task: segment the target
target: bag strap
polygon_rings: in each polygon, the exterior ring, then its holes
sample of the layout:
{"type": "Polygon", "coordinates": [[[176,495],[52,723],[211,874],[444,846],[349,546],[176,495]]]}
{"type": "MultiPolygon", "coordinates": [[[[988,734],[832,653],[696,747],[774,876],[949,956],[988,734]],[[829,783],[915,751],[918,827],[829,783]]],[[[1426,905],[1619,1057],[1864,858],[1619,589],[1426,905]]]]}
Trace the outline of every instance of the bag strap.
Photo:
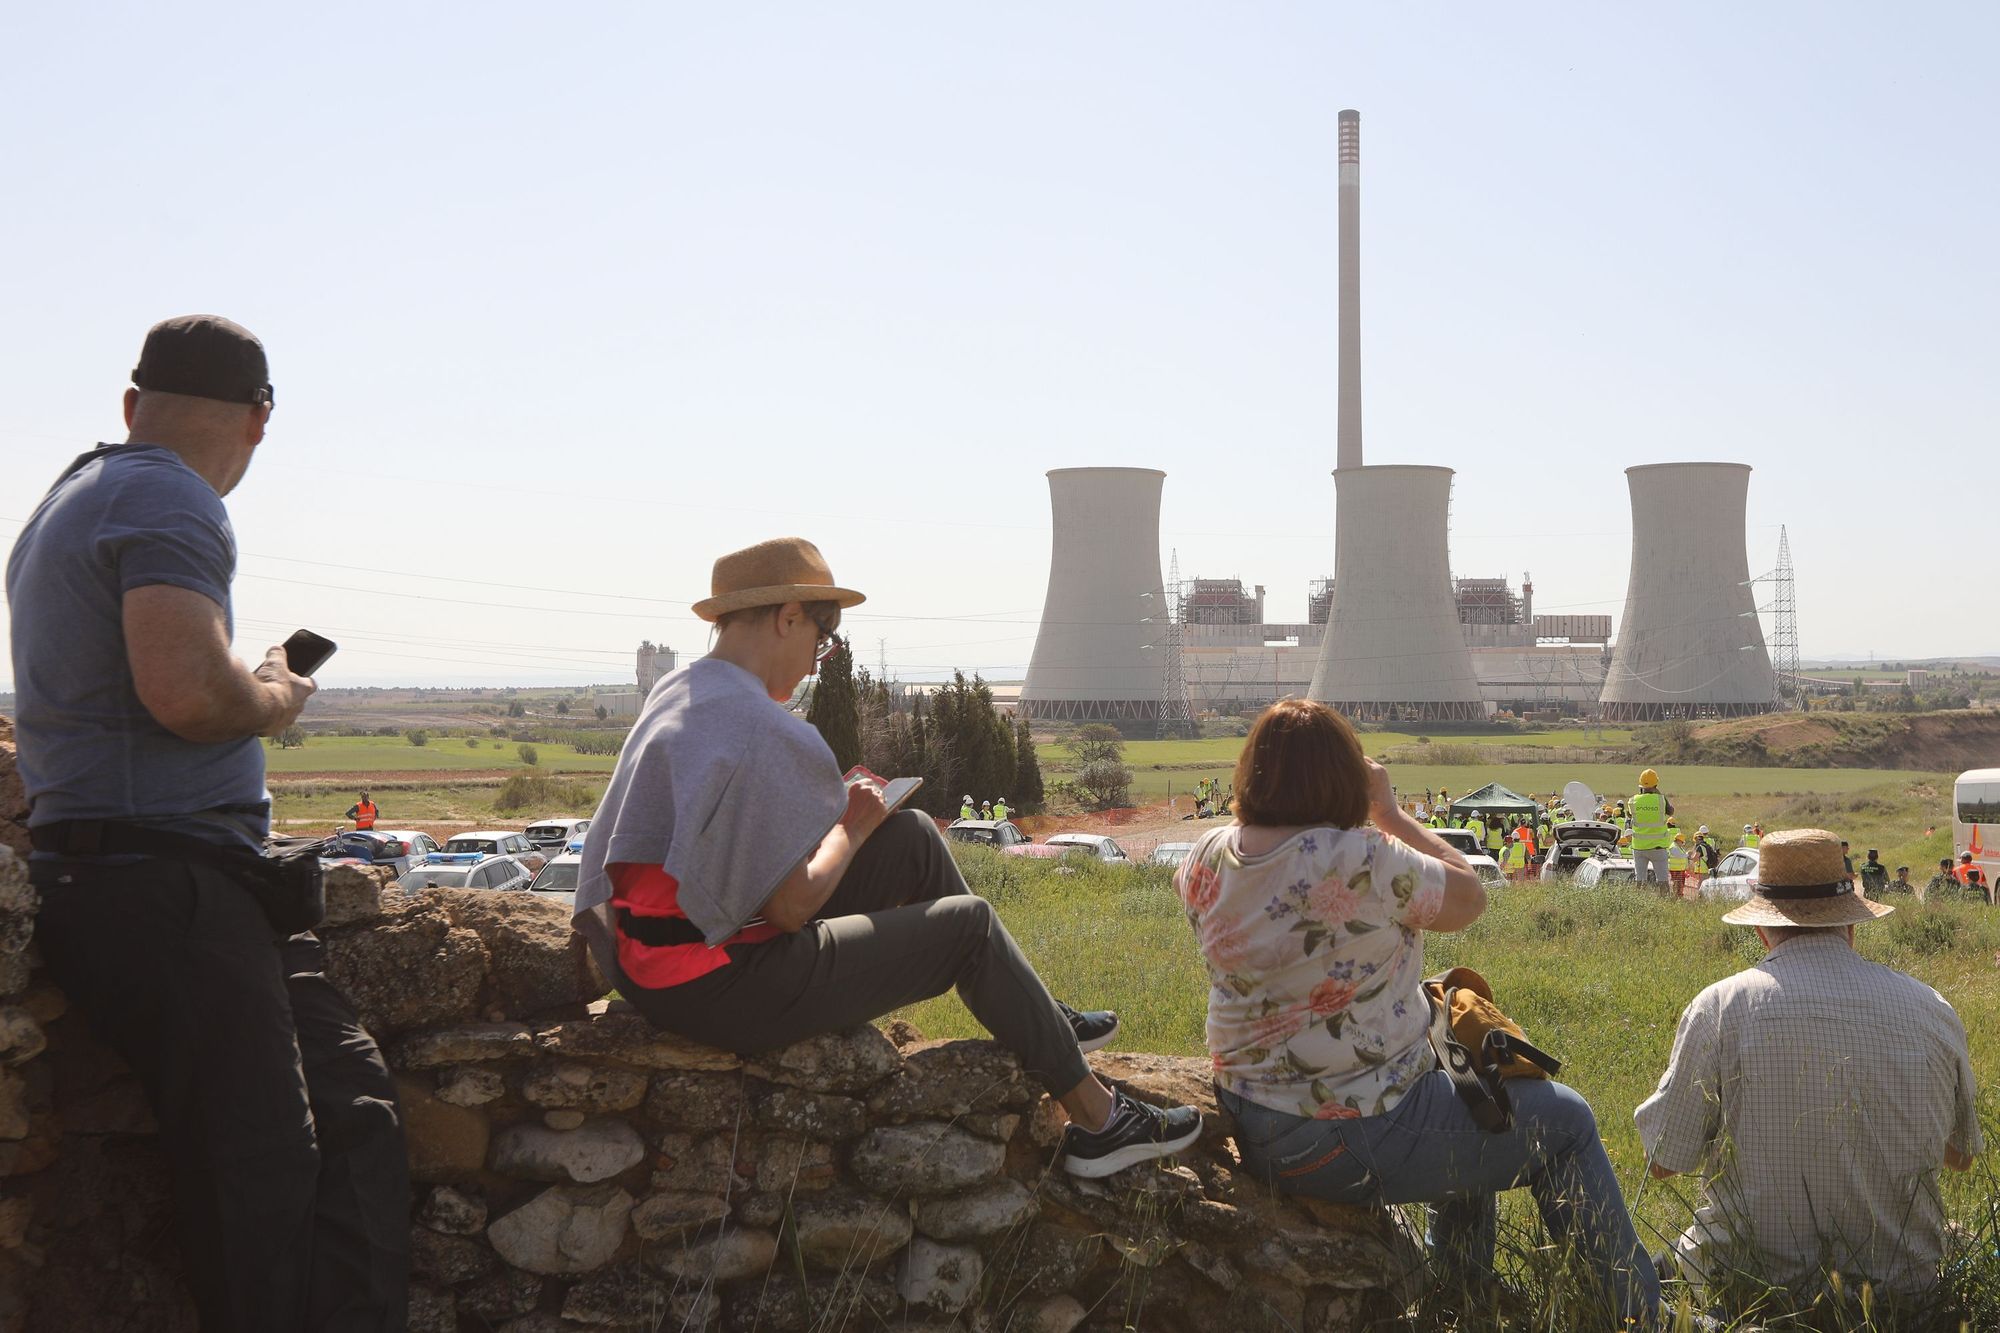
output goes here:
{"type": "Polygon", "coordinates": [[[1456,988],[1442,989],[1442,994],[1437,993],[1426,983],[1425,994],[1431,1007],[1430,1042],[1440,1067],[1448,1074],[1459,1096],[1478,1127],[1492,1133],[1505,1132],[1512,1124],[1511,1108],[1504,1087],[1492,1088],[1480,1077],[1471,1052],[1457,1038],[1450,1028],[1451,1000],[1456,988]]]}
{"type": "Polygon", "coordinates": [[[1561,1061],[1543,1051],[1523,1036],[1498,1028],[1487,1031],[1482,1043],[1482,1053],[1489,1067],[1497,1071],[1517,1057],[1538,1066],[1552,1077],[1560,1073],[1562,1066],[1561,1061]]]}

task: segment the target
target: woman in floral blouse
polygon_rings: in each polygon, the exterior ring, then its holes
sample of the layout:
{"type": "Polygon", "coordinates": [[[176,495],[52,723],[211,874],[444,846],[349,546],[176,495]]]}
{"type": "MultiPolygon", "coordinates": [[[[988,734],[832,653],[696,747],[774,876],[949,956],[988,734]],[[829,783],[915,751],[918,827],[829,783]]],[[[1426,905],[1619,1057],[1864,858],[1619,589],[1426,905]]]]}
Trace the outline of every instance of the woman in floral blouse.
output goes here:
{"type": "Polygon", "coordinates": [[[1497,1191],[1527,1185],[1552,1233],[1574,1244],[1623,1318],[1651,1320],[1658,1298],[1658,1277],[1636,1236],[1587,1102],[1566,1085],[1530,1078],[1511,1082],[1514,1126],[1497,1135],[1477,1127],[1429,1048],[1421,932],[1461,930],[1484,912],[1485,890],[1460,853],[1397,807],[1385,768],[1366,759],[1348,722],[1322,704],[1287,699],[1267,709],[1250,732],[1235,773],[1237,823],[1205,835],[1175,878],[1210,977],[1207,1035],[1220,1102],[1233,1114],[1245,1167],[1280,1190],[1338,1201],[1434,1202],[1431,1245],[1440,1264],[1452,1278],[1491,1280],[1497,1191]]]}

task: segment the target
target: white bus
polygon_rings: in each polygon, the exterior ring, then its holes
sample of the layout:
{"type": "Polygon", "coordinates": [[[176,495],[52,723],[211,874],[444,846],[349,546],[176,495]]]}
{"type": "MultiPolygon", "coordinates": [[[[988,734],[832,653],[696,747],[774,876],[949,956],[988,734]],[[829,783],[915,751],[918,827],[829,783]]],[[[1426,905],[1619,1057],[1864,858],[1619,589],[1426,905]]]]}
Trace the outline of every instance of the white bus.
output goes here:
{"type": "Polygon", "coordinates": [[[1955,781],[1953,799],[1953,838],[1954,861],[1969,851],[1989,884],[1994,883],[1996,872],[2000,872],[2000,767],[1965,771],[1955,781]]]}

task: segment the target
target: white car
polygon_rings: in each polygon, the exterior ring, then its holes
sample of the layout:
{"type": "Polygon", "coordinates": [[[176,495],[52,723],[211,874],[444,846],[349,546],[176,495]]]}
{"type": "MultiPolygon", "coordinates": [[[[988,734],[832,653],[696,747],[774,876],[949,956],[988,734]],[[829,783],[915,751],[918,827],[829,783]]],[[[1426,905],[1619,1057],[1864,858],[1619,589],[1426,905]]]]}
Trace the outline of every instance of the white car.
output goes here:
{"type": "Polygon", "coordinates": [[[536,874],[529,888],[533,894],[573,907],[575,894],[580,874],[581,856],[573,853],[564,853],[553,858],[536,874]]]}
{"type": "Polygon", "coordinates": [[[1504,875],[1497,861],[1486,851],[1477,834],[1473,830],[1445,828],[1431,831],[1464,855],[1468,863],[1483,883],[1497,883],[1504,881],[1504,875]]]}
{"type": "MultiPolygon", "coordinates": [[[[1625,831],[1616,824],[1595,820],[1574,820],[1555,824],[1552,829],[1552,844],[1545,857],[1538,878],[1543,882],[1551,882],[1566,876],[1579,876],[1577,883],[1582,884],[1581,870],[1600,853],[1616,854],[1619,842],[1625,831]]],[[[1624,862],[1628,869],[1631,864],[1628,856],[1624,862]]]]}
{"type": "Polygon", "coordinates": [[[1148,864],[1159,865],[1178,866],[1187,859],[1195,845],[1191,842],[1177,842],[1162,842],[1155,846],[1147,859],[1148,864]]]}
{"type": "Polygon", "coordinates": [[[1753,893],[1756,885],[1759,862],[1759,849],[1754,847],[1740,847],[1722,855],[1714,875],[1703,880],[1699,887],[1700,897],[1727,900],[1747,900],[1753,893]]]}
{"type": "Polygon", "coordinates": [[[489,856],[510,856],[519,858],[526,864],[531,874],[541,868],[548,858],[545,854],[533,846],[523,834],[506,830],[471,831],[454,835],[447,842],[444,849],[445,853],[462,853],[475,852],[489,856]]]}
{"type": "Polygon", "coordinates": [[[1636,868],[1629,856],[1601,856],[1583,862],[1575,868],[1571,878],[1572,886],[1580,889],[1612,884],[1634,884],[1637,878],[1636,868]]]}
{"type": "Polygon", "coordinates": [[[560,851],[583,836],[591,824],[591,819],[578,817],[550,817],[535,821],[526,827],[523,834],[532,846],[544,851],[560,851]]]}
{"type": "Polygon", "coordinates": [[[1076,847],[1087,851],[1098,861],[1109,864],[1130,865],[1131,860],[1119,845],[1111,838],[1105,835],[1082,833],[1061,833],[1048,838],[1045,845],[1061,847],[1076,847]]]}
{"type": "Polygon", "coordinates": [[[435,855],[423,865],[411,869],[396,882],[406,894],[413,894],[430,887],[507,891],[528,889],[535,874],[520,858],[506,855],[482,856],[468,852],[455,853],[447,852],[435,855]]]}

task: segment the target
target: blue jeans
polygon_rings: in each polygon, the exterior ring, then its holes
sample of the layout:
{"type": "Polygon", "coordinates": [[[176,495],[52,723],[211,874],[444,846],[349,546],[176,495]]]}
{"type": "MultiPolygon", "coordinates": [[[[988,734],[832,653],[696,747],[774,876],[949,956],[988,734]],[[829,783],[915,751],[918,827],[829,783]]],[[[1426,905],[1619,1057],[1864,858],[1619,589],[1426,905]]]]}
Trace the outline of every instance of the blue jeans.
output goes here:
{"type": "Polygon", "coordinates": [[[1496,1192],[1527,1185],[1551,1235],[1571,1242],[1621,1316],[1649,1326],[1658,1310],[1659,1279],[1635,1232],[1588,1103],[1570,1087],[1548,1080],[1516,1079],[1507,1083],[1515,1115],[1511,1130],[1497,1134],[1478,1129],[1445,1072],[1439,1069],[1422,1078],[1388,1114],[1345,1120],[1312,1120],[1265,1108],[1219,1089],[1219,1101],[1236,1117],[1238,1147],[1247,1170],[1278,1190],[1339,1202],[1434,1203],[1429,1241],[1438,1266],[1452,1277],[1491,1273],[1496,1241],[1496,1192]]]}

